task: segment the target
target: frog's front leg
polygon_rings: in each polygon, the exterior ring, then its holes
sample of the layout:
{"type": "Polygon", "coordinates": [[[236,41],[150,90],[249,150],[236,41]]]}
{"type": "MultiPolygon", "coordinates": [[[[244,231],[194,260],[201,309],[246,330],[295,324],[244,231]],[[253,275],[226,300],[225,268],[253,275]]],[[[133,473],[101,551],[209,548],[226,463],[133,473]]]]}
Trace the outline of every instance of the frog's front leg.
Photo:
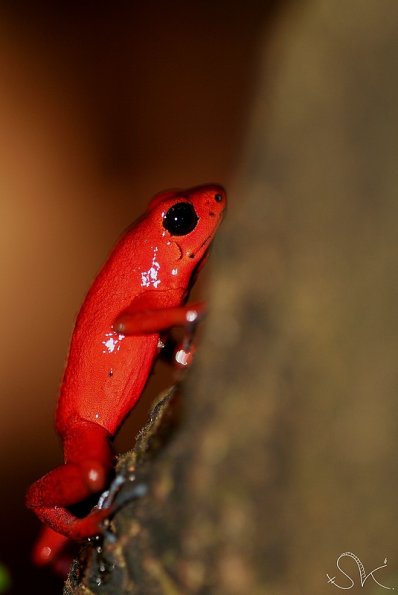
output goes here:
{"type": "Polygon", "coordinates": [[[173,327],[192,325],[197,323],[204,314],[205,305],[202,301],[198,303],[185,305],[172,308],[151,309],[145,310],[126,309],[120,314],[114,323],[113,327],[115,331],[124,335],[135,335],[157,333],[168,330],[173,327]]]}
{"type": "Polygon", "coordinates": [[[29,488],[26,499],[27,506],[33,510],[41,520],[56,532],[73,539],[80,539],[100,533],[100,522],[110,514],[108,510],[95,510],[82,519],[73,515],[66,507],[75,504],[104,489],[112,466],[113,455],[110,444],[110,435],[104,428],[91,422],[81,421],[63,433],[64,445],[65,463],[56,468],[37,481],[29,488]]]}
{"type": "Polygon", "coordinates": [[[182,341],[180,344],[173,342],[173,355],[172,359],[177,366],[184,368],[191,364],[195,350],[193,344],[194,333],[198,323],[203,317],[205,313],[205,304],[202,302],[171,308],[155,309],[137,311],[133,309],[128,309],[121,313],[113,325],[114,330],[119,333],[126,335],[134,335],[154,333],[161,333],[168,330],[173,327],[184,327],[185,333],[182,341]]]}

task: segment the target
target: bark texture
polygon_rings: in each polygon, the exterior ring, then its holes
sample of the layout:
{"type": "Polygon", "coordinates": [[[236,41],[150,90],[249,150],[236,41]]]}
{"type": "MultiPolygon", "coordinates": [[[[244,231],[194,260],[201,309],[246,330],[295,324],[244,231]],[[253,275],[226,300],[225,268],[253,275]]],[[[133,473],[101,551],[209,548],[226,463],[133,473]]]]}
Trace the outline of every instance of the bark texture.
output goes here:
{"type": "MultiPolygon", "coordinates": [[[[327,573],[344,587],[350,581],[336,569],[336,558],[345,551],[356,553],[369,573],[388,557],[388,565],[375,576],[384,586],[398,586],[397,510],[398,385],[397,248],[398,226],[397,120],[398,86],[396,75],[398,3],[386,0],[348,1],[316,0],[292,5],[275,30],[271,47],[265,41],[247,148],[231,195],[228,219],[213,256],[213,283],[210,296],[211,311],[195,365],[183,390],[180,424],[153,457],[153,439],[170,409],[170,396],[159,405],[136,451],[121,460],[120,471],[135,467],[136,482],[146,486],[146,494],[129,502],[115,518],[116,543],[106,538],[99,555],[93,545],[86,549],[81,564],[75,564],[64,593],[183,594],[251,595],[322,594],[337,592],[336,586],[327,583],[327,573]]],[[[362,590],[357,567],[352,558],[343,566],[355,582],[351,592],[381,592],[371,576],[362,590]]]]}

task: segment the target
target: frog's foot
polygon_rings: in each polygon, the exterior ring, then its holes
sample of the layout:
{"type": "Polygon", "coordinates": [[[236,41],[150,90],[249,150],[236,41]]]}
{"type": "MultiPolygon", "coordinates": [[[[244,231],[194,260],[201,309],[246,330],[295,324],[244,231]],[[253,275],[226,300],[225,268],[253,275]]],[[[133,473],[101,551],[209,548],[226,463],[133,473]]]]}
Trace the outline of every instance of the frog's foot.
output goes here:
{"type": "Polygon", "coordinates": [[[43,527],[39,536],[34,546],[32,553],[32,559],[36,566],[41,566],[51,564],[54,560],[59,558],[70,541],[67,537],[56,532],[49,527],[43,527]]]}
{"type": "Polygon", "coordinates": [[[180,308],[181,317],[179,323],[183,330],[182,338],[177,340],[170,334],[165,333],[160,335],[159,346],[159,355],[164,361],[180,370],[186,369],[192,364],[196,350],[194,339],[198,325],[205,315],[205,307],[203,303],[194,304],[180,308]]]}
{"type": "Polygon", "coordinates": [[[133,471],[127,476],[121,474],[117,475],[111,484],[110,488],[101,495],[98,504],[98,509],[107,510],[113,514],[127,503],[133,500],[140,498],[146,494],[147,490],[147,486],[142,482],[137,482],[135,474],[133,471]]]}
{"type": "MultiPolygon", "coordinates": [[[[142,482],[137,482],[134,471],[131,471],[127,476],[122,473],[118,474],[112,482],[109,488],[101,496],[98,503],[98,509],[108,511],[108,515],[112,516],[125,505],[132,501],[143,497],[147,492],[147,486],[142,482]]],[[[113,542],[115,541],[115,535],[109,526],[105,526],[102,532],[106,540],[113,542]]]]}
{"type": "Polygon", "coordinates": [[[74,515],[66,508],[57,506],[51,507],[36,507],[35,512],[39,519],[54,531],[68,538],[75,540],[80,540],[98,535],[102,532],[102,523],[110,514],[110,509],[105,509],[101,510],[94,508],[88,515],[83,518],[79,518],[74,515]]]}
{"type": "Polygon", "coordinates": [[[65,580],[67,576],[74,557],[74,544],[69,538],[54,531],[49,526],[43,527],[32,551],[32,560],[37,567],[50,566],[56,575],[65,580]]]}
{"type": "Polygon", "coordinates": [[[183,369],[187,368],[192,364],[196,350],[194,341],[197,328],[198,325],[205,315],[204,306],[201,303],[200,308],[194,308],[186,312],[186,322],[184,326],[184,335],[182,341],[175,347],[174,354],[174,363],[178,368],[183,369]]]}

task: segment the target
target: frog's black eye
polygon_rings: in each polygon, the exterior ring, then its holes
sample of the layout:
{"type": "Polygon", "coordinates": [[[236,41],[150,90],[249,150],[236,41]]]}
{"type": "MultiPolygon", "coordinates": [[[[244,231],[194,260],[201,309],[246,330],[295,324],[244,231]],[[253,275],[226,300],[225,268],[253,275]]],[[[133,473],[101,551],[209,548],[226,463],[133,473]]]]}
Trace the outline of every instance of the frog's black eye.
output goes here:
{"type": "Polygon", "coordinates": [[[178,236],[188,235],[197,225],[198,217],[192,205],[187,202],[180,202],[171,207],[164,216],[163,221],[163,226],[171,235],[178,236]]]}

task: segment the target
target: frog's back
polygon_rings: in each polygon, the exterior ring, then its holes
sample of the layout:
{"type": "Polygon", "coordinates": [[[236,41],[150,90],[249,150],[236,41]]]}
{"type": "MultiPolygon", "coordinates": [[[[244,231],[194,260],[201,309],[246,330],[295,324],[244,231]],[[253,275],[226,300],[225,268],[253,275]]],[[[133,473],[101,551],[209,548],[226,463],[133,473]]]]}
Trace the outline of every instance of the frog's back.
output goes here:
{"type": "Polygon", "coordinates": [[[180,304],[184,294],[180,291],[157,291],[156,279],[146,277],[146,268],[150,271],[156,246],[144,246],[147,250],[146,261],[141,238],[131,231],[119,243],[91,287],[79,313],[71,341],[67,365],[62,383],[57,411],[57,429],[61,434],[74,423],[84,420],[100,424],[113,434],[124,418],[140,397],[157,354],[159,333],[126,337],[113,331],[113,324],[123,310],[133,307],[140,309],[163,306],[164,299],[171,306],[180,304]],[[137,254],[140,260],[137,264],[137,254]]]}

